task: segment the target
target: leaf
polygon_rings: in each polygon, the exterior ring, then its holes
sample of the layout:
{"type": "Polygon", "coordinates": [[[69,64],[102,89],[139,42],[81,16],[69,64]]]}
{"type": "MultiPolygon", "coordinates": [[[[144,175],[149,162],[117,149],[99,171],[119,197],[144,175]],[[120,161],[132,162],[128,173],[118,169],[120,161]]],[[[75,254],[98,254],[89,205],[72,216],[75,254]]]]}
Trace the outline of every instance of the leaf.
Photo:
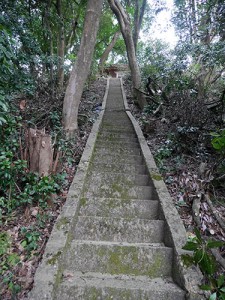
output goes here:
{"type": "Polygon", "coordinates": [[[224,287],[219,290],[225,293],[225,287],[224,287]]]}
{"type": "Polygon", "coordinates": [[[199,265],[203,273],[210,275],[214,274],[216,269],[215,260],[214,262],[213,256],[212,258],[209,254],[205,253],[204,253],[202,258],[200,262],[199,260],[199,265]]]}
{"type": "Polygon", "coordinates": [[[212,241],[208,241],[207,244],[207,248],[212,249],[210,248],[214,248],[223,247],[221,246],[225,245],[225,243],[223,241],[219,241],[211,240],[212,241]]]}
{"type": "Polygon", "coordinates": [[[194,242],[189,241],[189,242],[186,243],[186,244],[182,249],[190,251],[194,251],[197,250],[198,246],[198,244],[194,242]]]}
{"type": "Polygon", "coordinates": [[[202,242],[202,240],[200,232],[196,227],[194,230],[194,231],[198,240],[201,242],[202,242]]]}
{"type": "Polygon", "coordinates": [[[199,288],[203,290],[210,291],[211,290],[211,286],[207,285],[202,285],[198,287],[201,287],[199,288]]]}
{"type": "Polygon", "coordinates": [[[7,122],[8,121],[4,118],[0,116],[0,122],[1,126],[2,124],[7,122]]]}
{"type": "MultiPolygon", "coordinates": [[[[218,286],[219,288],[224,285],[225,281],[225,276],[224,275],[220,275],[217,281],[218,286]]],[[[225,287],[224,290],[225,292],[225,287]]]]}
{"type": "Polygon", "coordinates": [[[12,266],[16,265],[20,260],[20,257],[16,254],[12,254],[10,255],[9,255],[8,259],[8,263],[12,266]]]}
{"type": "Polygon", "coordinates": [[[194,254],[194,259],[196,264],[199,264],[203,258],[204,254],[204,253],[202,249],[197,249],[195,253],[194,254]]]}
{"type": "Polygon", "coordinates": [[[216,300],[217,296],[217,295],[216,291],[215,293],[211,294],[209,300],[216,300]]]}
{"type": "Polygon", "coordinates": [[[8,106],[6,105],[7,104],[1,101],[0,102],[0,106],[4,112],[7,112],[8,108],[8,106]]]}
{"type": "MultiPolygon", "coordinates": [[[[225,294],[220,294],[219,300],[220,299],[221,300],[225,300],[225,294]]],[[[225,292],[225,291],[224,290],[224,292],[225,292]]]]}
{"type": "Polygon", "coordinates": [[[23,240],[21,243],[22,246],[25,247],[27,246],[27,244],[26,240],[23,240]]]}

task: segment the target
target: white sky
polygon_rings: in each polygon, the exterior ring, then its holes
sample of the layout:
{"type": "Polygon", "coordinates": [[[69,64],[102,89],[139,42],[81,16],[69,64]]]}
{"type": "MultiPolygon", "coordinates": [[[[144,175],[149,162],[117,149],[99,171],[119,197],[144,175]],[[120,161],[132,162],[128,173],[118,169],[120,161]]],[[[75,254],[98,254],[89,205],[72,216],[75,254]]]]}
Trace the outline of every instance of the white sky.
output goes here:
{"type": "MultiPolygon", "coordinates": [[[[178,39],[176,36],[175,31],[173,25],[170,20],[172,12],[173,6],[173,0],[165,0],[168,9],[162,11],[157,15],[155,20],[148,33],[143,34],[144,39],[149,37],[152,39],[157,38],[162,40],[168,43],[173,47],[175,46],[178,39]]],[[[148,0],[149,4],[153,3],[157,0],[148,0]]]]}

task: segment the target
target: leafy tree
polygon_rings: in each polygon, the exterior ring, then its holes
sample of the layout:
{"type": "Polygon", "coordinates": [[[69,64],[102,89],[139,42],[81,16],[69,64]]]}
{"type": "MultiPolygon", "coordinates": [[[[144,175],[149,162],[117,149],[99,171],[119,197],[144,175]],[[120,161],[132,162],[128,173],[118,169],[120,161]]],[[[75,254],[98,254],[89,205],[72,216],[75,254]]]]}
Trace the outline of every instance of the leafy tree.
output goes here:
{"type": "Polygon", "coordinates": [[[196,89],[198,94],[198,98],[207,98],[208,93],[212,87],[221,77],[225,69],[225,62],[223,53],[224,43],[224,19],[223,19],[225,8],[223,1],[203,1],[193,0],[191,1],[175,1],[176,9],[174,20],[174,24],[176,25],[177,31],[180,37],[180,42],[178,46],[186,55],[186,59],[189,58],[189,70],[192,74],[192,78],[196,83],[196,89]]]}

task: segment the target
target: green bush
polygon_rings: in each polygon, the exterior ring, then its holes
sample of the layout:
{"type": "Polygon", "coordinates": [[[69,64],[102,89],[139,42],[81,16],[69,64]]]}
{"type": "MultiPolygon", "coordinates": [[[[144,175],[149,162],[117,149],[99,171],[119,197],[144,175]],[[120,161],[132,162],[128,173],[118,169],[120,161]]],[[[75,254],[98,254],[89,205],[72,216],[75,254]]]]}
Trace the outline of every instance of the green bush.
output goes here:
{"type": "Polygon", "coordinates": [[[13,267],[20,263],[20,257],[15,253],[11,252],[11,240],[7,232],[1,232],[0,235],[0,279],[1,285],[6,284],[12,292],[12,294],[16,294],[20,290],[20,286],[19,285],[14,283],[15,276],[14,275],[12,271],[11,271],[13,267]]]}
{"type": "Polygon", "coordinates": [[[183,248],[184,250],[193,251],[192,255],[186,254],[182,256],[185,265],[191,265],[193,264],[199,267],[205,277],[206,284],[200,286],[201,289],[206,290],[212,292],[208,300],[225,300],[225,284],[224,275],[217,276],[217,267],[215,257],[210,253],[210,249],[215,248],[221,247],[225,245],[225,242],[221,241],[209,240],[205,241],[201,236],[200,232],[196,227],[195,231],[195,235],[189,238],[186,244],[183,248]]]}
{"type": "Polygon", "coordinates": [[[213,137],[211,142],[214,149],[223,155],[225,154],[225,129],[223,129],[217,132],[211,133],[212,137],[213,137]]]}
{"type": "Polygon", "coordinates": [[[21,230],[21,234],[23,235],[23,239],[21,243],[22,247],[26,250],[29,255],[30,253],[38,248],[38,241],[40,237],[40,232],[36,231],[34,231],[32,227],[22,227],[21,230]]]}

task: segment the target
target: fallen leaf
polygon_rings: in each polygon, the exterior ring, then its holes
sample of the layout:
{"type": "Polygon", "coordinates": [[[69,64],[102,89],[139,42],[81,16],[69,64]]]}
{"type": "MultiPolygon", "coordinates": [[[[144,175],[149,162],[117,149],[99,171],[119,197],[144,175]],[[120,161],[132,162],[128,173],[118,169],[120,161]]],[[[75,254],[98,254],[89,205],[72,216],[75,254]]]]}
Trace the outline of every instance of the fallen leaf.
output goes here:
{"type": "Polygon", "coordinates": [[[32,208],[31,209],[31,216],[36,217],[39,211],[40,210],[36,207],[32,208]]]}
{"type": "Polygon", "coordinates": [[[25,110],[26,106],[26,100],[21,100],[19,106],[21,111],[22,109],[22,111],[25,110]]]}

